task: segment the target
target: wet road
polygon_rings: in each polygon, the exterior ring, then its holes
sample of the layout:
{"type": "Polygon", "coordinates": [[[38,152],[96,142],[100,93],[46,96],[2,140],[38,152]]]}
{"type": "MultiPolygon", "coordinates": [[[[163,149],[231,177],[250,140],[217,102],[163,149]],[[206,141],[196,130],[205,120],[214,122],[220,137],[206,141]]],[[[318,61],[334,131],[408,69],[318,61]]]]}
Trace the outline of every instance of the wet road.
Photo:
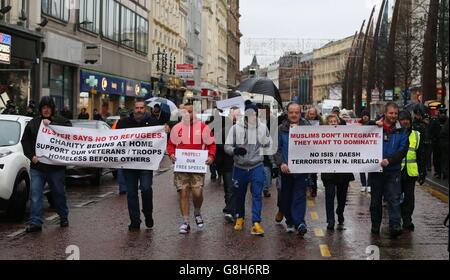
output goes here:
{"type": "MultiPolygon", "coordinates": [[[[370,231],[369,194],[359,192],[359,185],[356,181],[349,190],[345,229],[341,231],[327,232],[325,219],[324,192],[320,185],[317,199],[308,201],[307,221],[309,231],[303,239],[294,234],[286,234],[284,225],[275,225],[274,218],[276,211],[276,189],[272,187],[272,198],[264,198],[263,217],[263,225],[266,232],[264,237],[250,236],[250,223],[245,225],[245,230],[241,232],[234,232],[232,225],[226,224],[222,216],[223,200],[223,188],[219,183],[207,181],[203,214],[206,225],[204,231],[198,231],[194,224],[191,234],[183,236],[178,233],[180,219],[177,194],[173,185],[173,175],[171,171],[156,175],[154,182],[155,227],[151,230],[143,229],[139,232],[128,233],[129,222],[125,195],[119,197],[117,184],[111,176],[107,176],[100,187],[92,187],[82,180],[68,185],[68,193],[70,208],[70,227],[66,229],[59,228],[58,217],[47,209],[44,232],[36,234],[25,234],[23,230],[26,223],[16,224],[0,222],[0,259],[65,259],[70,255],[66,253],[67,246],[74,245],[79,248],[81,259],[127,259],[188,260],[251,260],[350,259],[363,260],[375,253],[365,253],[369,246],[374,245],[375,251],[379,248],[380,258],[388,260],[413,259],[448,259],[447,244],[449,231],[442,224],[448,212],[448,197],[437,193],[427,186],[416,188],[416,209],[413,218],[416,228],[416,232],[404,234],[396,240],[389,239],[386,219],[380,237],[372,237],[370,231]]],[[[250,197],[248,197],[247,214],[250,215],[250,197]]]]}

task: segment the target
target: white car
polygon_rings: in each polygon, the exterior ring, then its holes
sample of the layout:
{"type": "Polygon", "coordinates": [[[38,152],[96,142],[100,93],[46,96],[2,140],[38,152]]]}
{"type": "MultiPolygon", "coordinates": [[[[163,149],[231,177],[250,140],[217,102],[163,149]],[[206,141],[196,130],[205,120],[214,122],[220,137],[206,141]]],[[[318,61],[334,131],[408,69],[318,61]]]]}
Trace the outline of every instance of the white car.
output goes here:
{"type": "Polygon", "coordinates": [[[21,141],[26,125],[31,119],[30,117],[11,115],[0,115],[0,211],[6,211],[7,218],[16,221],[21,220],[25,213],[30,191],[30,160],[24,155],[21,141]]]}

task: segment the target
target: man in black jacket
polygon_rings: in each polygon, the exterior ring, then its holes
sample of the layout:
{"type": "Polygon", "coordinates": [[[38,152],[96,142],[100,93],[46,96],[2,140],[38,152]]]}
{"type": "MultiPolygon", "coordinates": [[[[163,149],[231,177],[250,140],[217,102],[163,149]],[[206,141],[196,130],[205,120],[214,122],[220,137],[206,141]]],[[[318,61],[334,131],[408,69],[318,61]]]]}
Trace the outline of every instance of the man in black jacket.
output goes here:
{"type": "Polygon", "coordinates": [[[71,126],[70,121],[56,115],[56,107],[52,98],[48,96],[41,98],[39,106],[39,115],[31,120],[26,127],[21,141],[25,156],[31,160],[31,222],[25,231],[29,233],[42,231],[42,227],[43,221],[42,217],[43,199],[44,194],[43,189],[46,182],[49,184],[57,213],[60,217],[60,227],[66,227],[69,225],[68,218],[69,211],[67,205],[67,201],[65,189],[65,167],[45,164],[41,163],[37,157],[35,147],[38,134],[41,123],[54,125],[71,126]]]}
{"type": "MultiPolygon", "coordinates": [[[[152,228],[154,224],[152,213],[153,213],[153,192],[152,188],[153,180],[153,171],[149,170],[137,170],[123,169],[127,190],[128,207],[131,223],[128,230],[132,231],[139,230],[141,222],[140,215],[140,209],[138,192],[139,188],[141,189],[143,213],[145,217],[145,223],[148,228],[152,228]]],[[[135,103],[134,112],[130,116],[119,121],[117,125],[117,129],[137,128],[141,127],[156,126],[160,125],[159,120],[146,113],[146,102],[142,99],[136,99],[135,103]]]]}

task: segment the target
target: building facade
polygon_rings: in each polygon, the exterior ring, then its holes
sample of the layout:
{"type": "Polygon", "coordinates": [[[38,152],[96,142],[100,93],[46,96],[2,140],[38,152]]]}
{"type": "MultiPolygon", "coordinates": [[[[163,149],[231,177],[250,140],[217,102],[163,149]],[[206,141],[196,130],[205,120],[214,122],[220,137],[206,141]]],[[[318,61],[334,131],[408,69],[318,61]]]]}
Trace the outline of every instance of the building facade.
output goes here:
{"type": "Polygon", "coordinates": [[[40,32],[36,31],[35,25],[32,23],[36,21],[36,13],[30,12],[39,10],[38,1],[0,1],[0,8],[9,10],[7,13],[0,15],[0,45],[1,49],[0,54],[0,111],[1,113],[10,99],[16,106],[18,113],[24,113],[29,102],[38,99],[40,95],[41,82],[40,82],[42,55],[41,45],[43,36],[40,32]]]}
{"type": "Polygon", "coordinates": [[[330,43],[319,49],[314,50],[313,55],[314,62],[313,63],[313,101],[315,104],[320,103],[323,99],[328,99],[331,91],[335,95],[342,94],[342,85],[341,87],[347,60],[351,49],[354,36],[350,36],[341,40],[330,43]]]}
{"type": "Polygon", "coordinates": [[[153,88],[155,94],[165,97],[176,103],[181,102],[184,94],[182,81],[175,76],[176,64],[183,63],[187,46],[186,30],[187,28],[187,17],[188,13],[186,5],[182,5],[180,0],[153,0],[151,6],[150,18],[151,26],[151,32],[150,45],[152,56],[152,63],[151,72],[153,88]]]}
{"type": "Polygon", "coordinates": [[[253,58],[251,64],[243,68],[242,72],[240,74],[241,81],[243,81],[249,78],[252,78],[259,77],[261,73],[261,68],[258,62],[257,57],[255,54],[253,58]]]}
{"type": "Polygon", "coordinates": [[[272,63],[268,66],[267,77],[268,79],[272,80],[276,87],[279,88],[280,70],[280,68],[279,61],[277,61],[272,63]]]}
{"type": "Polygon", "coordinates": [[[239,26],[240,18],[241,16],[239,12],[239,0],[227,0],[228,4],[227,35],[227,53],[228,57],[227,80],[228,88],[232,89],[239,85],[240,79],[240,39],[242,36],[239,26]]]}
{"type": "MultiPolygon", "coordinates": [[[[73,1],[65,0],[11,1],[11,3],[25,3],[28,10],[26,26],[34,32],[38,32],[42,38],[40,45],[41,57],[34,62],[39,65],[39,78],[34,76],[31,85],[35,84],[33,92],[39,92],[32,95],[36,102],[42,95],[49,95],[54,99],[58,110],[66,108],[75,114],[82,108],[86,108],[92,117],[93,109],[97,109],[105,115],[115,113],[119,107],[129,106],[137,96],[144,96],[151,92],[149,50],[148,45],[149,31],[148,14],[150,6],[150,1],[112,0],[77,0],[73,1]]],[[[11,21],[16,19],[11,15],[11,21]]]]}
{"type": "Polygon", "coordinates": [[[187,11],[186,28],[187,48],[185,54],[184,63],[188,64],[192,64],[194,67],[194,85],[188,85],[187,87],[191,93],[190,92],[192,98],[194,94],[198,95],[201,91],[201,78],[200,76],[204,62],[202,54],[202,12],[203,8],[202,4],[203,0],[189,0],[186,5],[187,11]]]}

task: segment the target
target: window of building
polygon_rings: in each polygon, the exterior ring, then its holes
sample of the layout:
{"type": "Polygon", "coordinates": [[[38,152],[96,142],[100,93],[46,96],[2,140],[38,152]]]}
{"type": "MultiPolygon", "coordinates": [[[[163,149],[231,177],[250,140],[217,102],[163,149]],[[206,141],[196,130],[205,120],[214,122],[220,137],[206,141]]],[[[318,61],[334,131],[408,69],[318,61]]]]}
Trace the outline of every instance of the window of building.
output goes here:
{"type": "Polygon", "coordinates": [[[148,22],[145,18],[138,16],[136,16],[136,50],[144,53],[148,53],[148,39],[149,29],[148,22]]]}
{"type": "Polygon", "coordinates": [[[119,22],[120,16],[120,5],[116,1],[112,0],[103,0],[102,27],[102,35],[107,38],[115,41],[119,41],[120,21],[119,22]]]}
{"type": "Polygon", "coordinates": [[[98,33],[100,28],[100,4],[101,0],[80,0],[80,11],[79,18],[80,28],[87,30],[94,33],[98,33]]]}
{"type": "Polygon", "coordinates": [[[124,6],[122,6],[121,13],[121,44],[133,48],[135,45],[135,41],[134,43],[135,37],[135,13],[133,12],[129,9],[124,6]]]}
{"type": "Polygon", "coordinates": [[[42,13],[51,17],[67,22],[69,21],[69,0],[42,0],[41,3],[41,7],[42,13]]]}
{"type": "Polygon", "coordinates": [[[50,95],[55,101],[58,110],[61,111],[64,107],[68,107],[72,111],[73,101],[73,69],[69,66],[64,65],[45,62],[43,68],[43,79],[42,83],[44,88],[49,88],[50,95]]]}

